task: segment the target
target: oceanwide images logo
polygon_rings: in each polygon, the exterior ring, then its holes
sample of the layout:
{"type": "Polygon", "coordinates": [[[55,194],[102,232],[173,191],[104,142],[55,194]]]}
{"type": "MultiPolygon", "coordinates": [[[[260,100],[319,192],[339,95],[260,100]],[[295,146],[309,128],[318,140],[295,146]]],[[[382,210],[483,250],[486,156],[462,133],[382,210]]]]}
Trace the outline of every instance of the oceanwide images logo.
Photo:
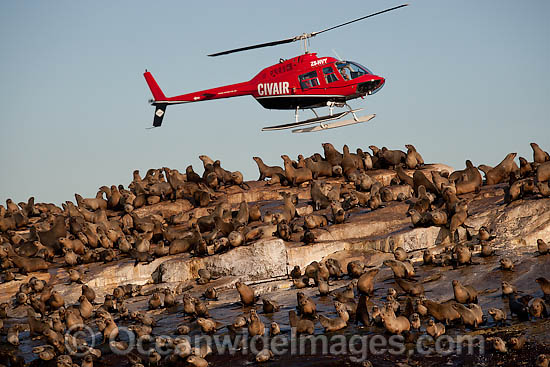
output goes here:
{"type": "Polygon", "coordinates": [[[281,334],[271,337],[266,334],[250,337],[246,331],[241,334],[229,335],[188,335],[176,337],[162,335],[156,336],[146,335],[138,336],[127,327],[118,327],[118,333],[105,337],[95,332],[89,327],[83,325],[68,330],[65,336],[65,347],[72,356],[85,356],[92,349],[101,344],[108,344],[111,351],[118,355],[127,355],[133,351],[146,356],[155,352],[162,356],[174,355],[184,358],[201,350],[207,354],[228,355],[255,355],[266,348],[275,356],[292,355],[290,356],[313,355],[348,356],[352,362],[363,362],[370,356],[382,355],[388,353],[395,356],[412,355],[471,355],[475,354],[483,355],[485,351],[485,340],[483,336],[461,335],[453,336],[445,335],[435,338],[428,335],[420,335],[414,342],[406,341],[402,335],[361,334],[344,335],[340,334],[297,335],[294,327],[289,334],[281,334]]]}

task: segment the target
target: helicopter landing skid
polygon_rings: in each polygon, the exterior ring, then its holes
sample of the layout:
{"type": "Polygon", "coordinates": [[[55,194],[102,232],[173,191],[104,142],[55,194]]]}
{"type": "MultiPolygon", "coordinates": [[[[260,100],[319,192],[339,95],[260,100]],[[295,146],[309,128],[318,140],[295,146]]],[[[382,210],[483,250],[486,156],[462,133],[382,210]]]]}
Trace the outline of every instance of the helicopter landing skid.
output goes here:
{"type": "Polygon", "coordinates": [[[365,122],[369,121],[375,117],[375,113],[370,115],[368,115],[361,117],[355,118],[341,121],[337,121],[332,123],[321,123],[320,125],[306,128],[295,129],[291,131],[294,133],[300,133],[320,131],[335,128],[356,124],[365,122]]]}
{"type": "Polygon", "coordinates": [[[271,131],[287,129],[317,123],[321,123],[326,121],[330,121],[338,119],[348,114],[348,113],[358,111],[357,110],[353,111],[345,111],[337,113],[336,114],[317,117],[306,120],[293,123],[271,126],[262,128],[262,131],[271,131]]]}

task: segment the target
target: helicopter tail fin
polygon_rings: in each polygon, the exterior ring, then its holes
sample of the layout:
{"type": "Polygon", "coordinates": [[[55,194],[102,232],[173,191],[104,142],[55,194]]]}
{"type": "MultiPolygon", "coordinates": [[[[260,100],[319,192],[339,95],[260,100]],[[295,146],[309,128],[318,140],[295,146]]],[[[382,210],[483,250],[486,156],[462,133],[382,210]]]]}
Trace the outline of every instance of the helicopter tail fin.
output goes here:
{"type": "Polygon", "coordinates": [[[154,100],[164,100],[167,98],[166,97],[159,86],[158,85],[151,73],[146,70],[144,74],[144,76],[149,87],[153,95],[154,100]]]}
{"type": "Polygon", "coordinates": [[[146,70],[144,76],[149,87],[153,95],[153,99],[152,104],[156,106],[153,123],[153,127],[157,127],[161,126],[162,122],[165,112],[167,104],[163,103],[155,103],[155,101],[162,101],[166,100],[166,97],[157,83],[151,73],[146,70]]]}

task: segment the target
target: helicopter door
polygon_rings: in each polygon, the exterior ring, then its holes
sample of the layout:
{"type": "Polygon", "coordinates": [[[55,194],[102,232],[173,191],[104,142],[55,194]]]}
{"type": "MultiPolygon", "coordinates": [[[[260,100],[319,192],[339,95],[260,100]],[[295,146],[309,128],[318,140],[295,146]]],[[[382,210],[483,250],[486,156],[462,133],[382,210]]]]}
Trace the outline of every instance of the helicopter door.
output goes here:
{"type": "Polygon", "coordinates": [[[326,83],[328,84],[333,82],[338,81],[338,79],[334,70],[331,66],[329,66],[323,68],[323,73],[325,77],[326,83]]]}
{"type": "Polygon", "coordinates": [[[307,89],[315,87],[319,85],[319,82],[316,71],[313,71],[308,73],[299,76],[300,85],[302,88],[302,90],[307,90],[307,89]]]}

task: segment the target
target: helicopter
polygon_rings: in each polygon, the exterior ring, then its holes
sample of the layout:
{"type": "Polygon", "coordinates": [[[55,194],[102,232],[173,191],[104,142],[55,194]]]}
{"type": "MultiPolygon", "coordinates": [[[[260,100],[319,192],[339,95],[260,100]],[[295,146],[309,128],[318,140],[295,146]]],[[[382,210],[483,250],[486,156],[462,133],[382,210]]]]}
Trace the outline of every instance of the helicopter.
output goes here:
{"type": "Polygon", "coordinates": [[[347,101],[376,93],[385,85],[385,78],[374,74],[367,68],[356,62],[340,60],[332,57],[320,57],[308,50],[308,40],[317,35],[362,20],[407,6],[409,4],[403,4],[374,13],[316,32],[306,33],[286,39],[233,49],[208,55],[214,57],[259,48],[279,45],[299,41],[303,42],[304,54],[290,59],[280,59],[279,63],[265,68],[248,81],[170,97],[166,97],[151,73],[145,69],[144,76],[153,96],[149,103],[155,107],[153,127],[160,127],[168,105],[179,104],[251,95],[266,109],[295,110],[295,122],[265,127],[261,131],[269,131],[291,129],[295,133],[319,131],[366,122],[374,118],[375,114],[359,117],[355,114],[363,109],[353,109],[348,105],[347,101]],[[305,120],[299,120],[299,109],[310,109],[316,116],[305,120]],[[329,107],[329,115],[319,116],[315,109],[329,107]],[[353,118],[346,120],[339,120],[350,113],[353,118]],[[334,113],[334,108],[347,108],[342,111],[334,113]],[[317,124],[316,126],[302,127],[317,124]]]}

